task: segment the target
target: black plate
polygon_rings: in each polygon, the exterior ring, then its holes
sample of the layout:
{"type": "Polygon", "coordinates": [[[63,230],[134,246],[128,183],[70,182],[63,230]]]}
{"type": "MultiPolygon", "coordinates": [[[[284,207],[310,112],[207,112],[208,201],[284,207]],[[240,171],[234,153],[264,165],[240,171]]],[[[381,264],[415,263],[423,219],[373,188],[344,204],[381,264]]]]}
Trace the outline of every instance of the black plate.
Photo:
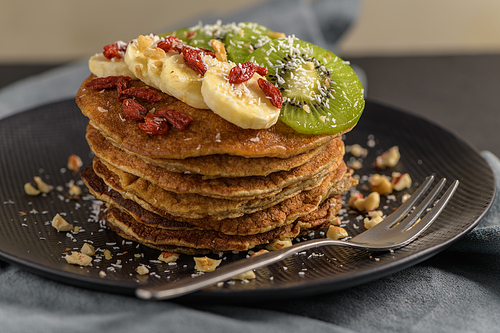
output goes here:
{"type": "MultiPolygon", "coordinates": [[[[38,274],[69,284],[116,293],[132,294],[138,285],[166,283],[181,278],[190,278],[194,273],[192,256],[181,256],[176,266],[157,262],[158,251],[124,240],[95,222],[95,202],[87,195],[77,201],[66,198],[69,182],[79,182],[79,176],[66,169],[69,154],[78,154],[87,166],[93,158],[84,138],[86,121],[73,101],[68,100],[39,107],[2,120],[0,126],[0,258],[38,274]],[[111,260],[94,261],[93,266],[84,268],[67,264],[62,254],[71,249],[79,250],[84,242],[91,242],[98,251],[109,249],[114,256],[111,260]],[[30,197],[24,193],[23,185],[37,175],[41,176],[46,182],[59,188],[44,196],[30,197]],[[67,220],[82,229],[77,233],[56,232],[49,224],[56,213],[64,213],[67,220]],[[151,274],[140,276],[134,270],[140,264],[148,265],[151,274]]],[[[492,171],[477,151],[449,132],[418,117],[380,105],[368,102],[360,123],[346,137],[346,144],[358,143],[367,148],[368,142],[375,143],[364,160],[364,167],[356,173],[364,176],[374,172],[372,165],[375,156],[394,145],[398,145],[402,156],[398,165],[392,170],[383,172],[389,175],[393,171],[408,172],[416,185],[428,175],[460,180],[460,186],[446,209],[424,235],[409,245],[394,252],[375,253],[341,248],[322,248],[301,253],[275,265],[257,270],[257,279],[246,282],[232,281],[197,293],[188,297],[218,301],[236,300],[240,301],[274,299],[307,295],[336,290],[367,282],[411,266],[437,253],[464,235],[476,225],[491,205],[496,190],[492,171]]],[[[352,237],[363,230],[362,223],[354,213],[345,226],[352,237]]],[[[244,257],[246,253],[223,254],[223,264],[244,257]]],[[[399,203],[401,194],[397,194],[396,202],[390,200],[382,204],[387,212],[399,203]]],[[[362,180],[359,189],[364,189],[362,180]]]]}

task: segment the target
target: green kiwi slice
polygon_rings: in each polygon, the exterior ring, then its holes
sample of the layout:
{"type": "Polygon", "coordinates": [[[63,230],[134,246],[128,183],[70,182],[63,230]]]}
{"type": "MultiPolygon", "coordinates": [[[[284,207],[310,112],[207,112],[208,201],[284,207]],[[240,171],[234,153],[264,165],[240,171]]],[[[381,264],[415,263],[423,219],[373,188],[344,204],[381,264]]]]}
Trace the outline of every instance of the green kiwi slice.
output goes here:
{"type": "Polygon", "coordinates": [[[283,104],[279,118],[283,122],[298,132],[306,134],[335,134],[347,131],[357,123],[364,109],[364,91],[361,83],[349,64],[331,52],[315,45],[290,36],[286,38],[276,39],[263,45],[248,56],[247,61],[255,62],[268,69],[267,79],[281,90],[283,98],[283,104]]]}
{"type": "Polygon", "coordinates": [[[229,60],[238,63],[244,62],[251,53],[258,48],[270,41],[277,38],[281,37],[281,34],[273,32],[266,27],[257,23],[249,22],[241,22],[232,28],[234,29],[229,30],[225,37],[225,46],[227,54],[229,60]]]}

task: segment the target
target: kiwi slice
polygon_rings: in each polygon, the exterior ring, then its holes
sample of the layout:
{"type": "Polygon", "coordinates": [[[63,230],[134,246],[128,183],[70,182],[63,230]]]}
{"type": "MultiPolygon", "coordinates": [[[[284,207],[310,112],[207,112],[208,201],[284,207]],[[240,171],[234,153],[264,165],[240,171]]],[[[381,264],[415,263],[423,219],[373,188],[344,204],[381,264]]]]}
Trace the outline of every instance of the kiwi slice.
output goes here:
{"type": "Polygon", "coordinates": [[[283,122],[298,132],[306,134],[336,134],[346,131],[357,123],[364,109],[364,91],[361,83],[349,64],[331,52],[315,45],[290,36],[284,39],[275,39],[263,45],[252,53],[246,60],[255,62],[268,69],[267,79],[281,90],[283,98],[283,104],[279,118],[283,122]]]}
{"type": "Polygon", "coordinates": [[[228,31],[225,37],[225,46],[228,57],[228,59],[236,63],[240,63],[245,62],[248,56],[259,47],[276,38],[285,37],[285,34],[277,33],[260,24],[249,22],[243,22],[236,25],[232,29],[228,31]]]}

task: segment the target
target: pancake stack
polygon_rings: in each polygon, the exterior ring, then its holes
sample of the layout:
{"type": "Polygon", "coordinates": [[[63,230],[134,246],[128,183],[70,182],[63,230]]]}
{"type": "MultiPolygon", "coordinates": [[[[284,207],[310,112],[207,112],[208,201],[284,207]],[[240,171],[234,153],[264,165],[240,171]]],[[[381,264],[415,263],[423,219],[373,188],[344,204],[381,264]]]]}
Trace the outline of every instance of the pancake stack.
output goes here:
{"type": "Polygon", "coordinates": [[[140,101],[151,114],[158,110],[175,109],[192,117],[193,121],[186,130],[178,130],[172,126],[166,135],[149,135],[142,131],[135,122],[123,116],[122,101],[117,98],[117,89],[90,90],[85,84],[96,77],[92,74],[82,84],[77,94],[76,101],[84,115],[89,118],[86,139],[95,156],[92,164],[82,171],[81,175],[91,194],[105,203],[102,215],[109,227],[123,237],[163,251],[193,254],[227,251],[243,251],[271,243],[276,240],[286,240],[331,225],[341,207],[341,195],[357,184],[343,160],[344,148],[340,133],[325,135],[308,135],[299,133],[279,121],[268,129],[243,129],[225,120],[210,110],[195,108],[138,80],[130,82],[131,87],[147,87],[162,96],[159,102],[140,101]]]}

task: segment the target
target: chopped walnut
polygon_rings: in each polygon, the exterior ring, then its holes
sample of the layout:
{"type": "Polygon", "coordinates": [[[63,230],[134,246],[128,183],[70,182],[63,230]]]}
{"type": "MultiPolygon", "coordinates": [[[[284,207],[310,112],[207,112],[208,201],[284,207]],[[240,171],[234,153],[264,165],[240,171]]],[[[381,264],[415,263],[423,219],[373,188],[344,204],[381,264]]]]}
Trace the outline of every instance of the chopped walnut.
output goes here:
{"type": "Polygon", "coordinates": [[[328,229],[326,234],[327,238],[336,240],[344,238],[348,236],[348,234],[346,230],[344,228],[336,226],[331,225],[328,229]]]}
{"type": "Polygon", "coordinates": [[[269,251],[273,251],[282,249],[288,247],[292,246],[292,242],[291,239],[287,238],[288,239],[276,239],[270,242],[266,247],[269,251]]]}
{"type": "Polygon", "coordinates": [[[81,196],[82,192],[81,188],[78,186],[74,184],[71,184],[68,193],[73,197],[77,197],[81,196]]]}
{"type": "Polygon", "coordinates": [[[65,258],[68,263],[83,266],[90,266],[92,262],[92,257],[89,256],[85,254],[74,251],[73,252],[72,250],[71,255],[66,255],[65,258]]]}
{"type": "Polygon", "coordinates": [[[112,255],[110,251],[111,250],[105,249],[103,252],[104,256],[106,260],[110,260],[112,259],[112,255]]]}
{"type": "Polygon", "coordinates": [[[361,212],[364,211],[370,211],[374,210],[378,208],[380,204],[380,194],[377,192],[372,192],[365,198],[363,198],[362,195],[360,197],[359,195],[355,196],[353,200],[349,200],[349,205],[357,210],[361,212]]]}
{"type": "Polygon", "coordinates": [[[25,183],[24,186],[24,190],[26,194],[32,196],[36,196],[40,194],[42,192],[36,188],[30,183],[25,183]]]}
{"type": "Polygon", "coordinates": [[[216,55],[217,60],[221,62],[226,62],[228,61],[224,43],[218,40],[214,39],[212,39],[211,41],[210,39],[210,44],[214,50],[216,55]]]}
{"type": "Polygon", "coordinates": [[[358,144],[355,144],[348,146],[347,149],[353,156],[358,157],[364,157],[367,155],[368,151],[367,149],[358,144]]]}
{"type": "Polygon", "coordinates": [[[166,263],[174,262],[181,256],[177,253],[167,252],[163,252],[159,255],[158,260],[159,260],[166,263]]]}
{"type": "Polygon", "coordinates": [[[374,164],[375,164],[375,168],[380,169],[384,169],[396,166],[399,161],[400,157],[399,147],[397,146],[393,146],[381,155],[377,157],[374,164]]]}
{"type": "Polygon", "coordinates": [[[220,264],[222,260],[221,259],[217,260],[209,258],[205,256],[206,257],[195,257],[193,258],[195,262],[195,268],[197,271],[204,272],[210,272],[215,270],[220,264]]]}
{"type": "Polygon", "coordinates": [[[369,218],[368,217],[364,219],[364,227],[367,229],[369,229],[373,227],[382,221],[383,221],[383,218],[379,215],[374,215],[373,217],[369,218]]]}
{"type": "Polygon", "coordinates": [[[44,193],[48,193],[52,190],[52,186],[45,183],[39,176],[34,176],[33,179],[39,190],[44,193]]]}
{"type": "Polygon", "coordinates": [[[397,172],[393,172],[392,175],[392,182],[391,182],[393,187],[395,191],[400,191],[406,188],[410,188],[412,184],[412,180],[408,173],[400,174],[402,173],[397,172]]]}
{"type": "Polygon", "coordinates": [[[370,189],[373,191],[383,195],[384,194],[388,194],[392,193],[393,187],[391,182],[387,176],[378,174],[373,174],[369,179],[370,189]]]}
{"type": "Polygon", "coordinates": [[[83,163],[80,157],[74,154],[73,154],[68,157],[68,162],[67,167],[74,172],[78,172],[83,163]]]}
{"type": "Polygon", "coordinates": [[[81,249],[80,252],[89,256],[93,256],[95,255],[95,251],[93,246],[85,242],[81,249]]]}
{"type": "Polygon", "coordinates": [[[249,270],[249,271],[242,273],[233,277],[232,279],[239,280],[248,280],[255,279],[256,277],[255,273],[253,270],[249,270]]]}
{"type": "Polygon", "coordinates": [[[140,265],[135,269],[138,274],[141,275],[145,275],[149,273],[149,269],[145,266],[141,264],[142,265],[140,265]]]}
{"type": "Polygon", "coordinates": [[[52,220],[51,224],[58,232],[63,231],[69,231],[73,230],[73,225],[70,224],[63,218],[58,214],[56,214],[52,220]]]}

